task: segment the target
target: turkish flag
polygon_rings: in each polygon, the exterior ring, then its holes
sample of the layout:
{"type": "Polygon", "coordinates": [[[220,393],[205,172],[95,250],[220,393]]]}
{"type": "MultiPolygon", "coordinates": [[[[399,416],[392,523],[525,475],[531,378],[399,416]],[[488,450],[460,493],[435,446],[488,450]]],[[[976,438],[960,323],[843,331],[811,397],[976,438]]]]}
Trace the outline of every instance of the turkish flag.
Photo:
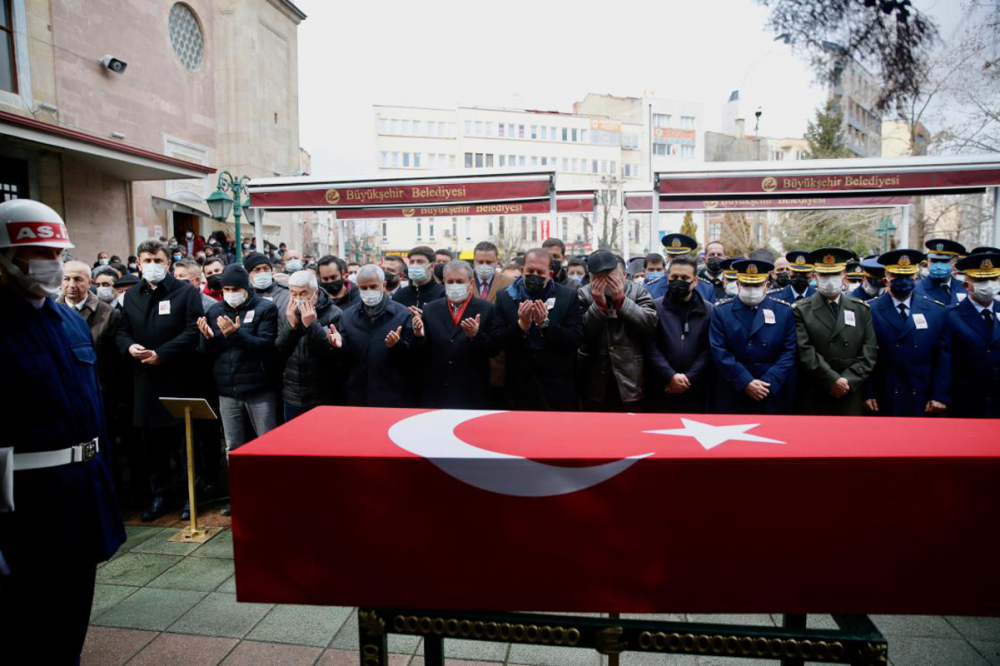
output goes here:
{"type": "Polygon", "coordinates": [[[995,420],[648,414],[550,413],[320,407],[230,453],[237,590],[241,601],[437,609],[654,612],[1000,614],[1000,541],[996,524],[1000,515],[1000,441],[995,420]]]}

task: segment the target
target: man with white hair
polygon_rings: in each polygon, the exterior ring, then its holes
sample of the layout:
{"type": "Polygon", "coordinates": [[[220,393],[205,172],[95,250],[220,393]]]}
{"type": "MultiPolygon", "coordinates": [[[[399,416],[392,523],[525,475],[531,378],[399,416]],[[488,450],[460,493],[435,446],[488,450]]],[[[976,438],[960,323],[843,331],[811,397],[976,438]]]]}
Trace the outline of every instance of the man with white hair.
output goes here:
{"type": "MultiPolygon", "coordinates": [[[[91,279],[91,269],[86,263],[79,261],[68,261],[63,266],[63,278],[57,302],[67,305],[82,316],[90,329],[97,354],[97,371],[102,394],[105,399],[105,404],[109,404],[107,391],[111,384],[116,353],[115,334],[119,320],[119,314],[107,301],[90,291],[91,279]]],[[[114,289],[110,288],[112,301],[114,297],[114,289]]],[[[107,267],[100,267],[105,269],[114,270],[107,267]]]]}
{"type": "Polygon", "coordinates": [[[312,271],[300,270],[288,276],[289,301],[284,312],[279,314],[279,329],[276,341],[279,365],[283,367],[282,396],[284,403],[284,420],[288,421],[319,405],[339,404],[342,395],[335,370],[336,358],[334,346],[329,339],[329,330],[340,322],[342,311],[333,304],[327,293],[319,288],[316,276],[312,271]]]}
{"type": "Polygon", "coordinates": [[[386,292],[386,279],[384,271],[374,264],[367,264],[358,271],[357,278],[361,301],[347,309],[338,325],[330,328],[328,338],[332,346],[341,348],[341,374],[344,378],[347,404],[363,406],[416,406],[419,392],[414,384],[410,361],[413,347],[413,315],[407,307],[389,298],[386,292]]]}

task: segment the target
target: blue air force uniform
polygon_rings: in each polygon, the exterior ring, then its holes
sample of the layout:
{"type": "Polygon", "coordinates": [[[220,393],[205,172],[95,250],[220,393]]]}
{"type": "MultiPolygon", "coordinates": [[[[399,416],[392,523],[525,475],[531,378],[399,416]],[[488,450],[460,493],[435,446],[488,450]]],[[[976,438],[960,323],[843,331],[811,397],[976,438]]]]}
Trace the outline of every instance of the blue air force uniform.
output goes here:
{"type": "Polygon", "coordinates": [[[925,241],[927,259],[930,263],[931,275],[919,281],[916,286],[915,293],[947,305],[954,305],[961,300],[958,296],[964,296],[965,290],[962,282],[951,275],[952,262],[968,253],[962,244],[949,239],[937,238],[925,241]],[[946,279],[934,279],[935,266],[942,265],[947,269],[946,279]]]}
{"type": "MultiPolygon", "coordinates": [[[[953,402],[949,410],[950,416],[972,418],[1000,418],[1000,318],[1000,303],[993,298],[986,306],[970,296],[948,309],[948,322],[951,336],[952,386],[953,402]]],[[[956,268],[967,276],[974,286],[981,281],[995,281],[1000,279],[1000,252],[990,252],[984,247],[982,253],[975,252],[957,263],[956,268]]]]}
{"type": "Polygon", "coordinates": [[[932,278],[928,277],[917,282],[914,292],[916,294],[947,305],[952,305],[956,304],[960,301],[959,296],[963,296],[966,294],[963,283],[959,280],[953,277],[947,281],[940,283],[932,278]]]}
{"type": "Polygon", "coordinates": [[[804,295],[798,295],[795,291],[790,283],[783,288],[769,292],[769,296],[790,304],[794,303],[798,300],[810,298],[816,293],[816,288],[810,285],[806,289],[804,295]]]}

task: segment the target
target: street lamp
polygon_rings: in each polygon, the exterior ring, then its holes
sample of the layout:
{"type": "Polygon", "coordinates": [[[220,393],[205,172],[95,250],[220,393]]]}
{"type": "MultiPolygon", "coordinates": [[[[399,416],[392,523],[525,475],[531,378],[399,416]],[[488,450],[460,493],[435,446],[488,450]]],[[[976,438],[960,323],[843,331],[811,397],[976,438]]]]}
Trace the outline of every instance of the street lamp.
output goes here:
{"type": "Polygon", "coordinates": [[[231,211],[235,217],[235,258],[239,263],[242,259],[241,218],[242,214],[249,214],[249,194],[246,186],[251,177],[245,175],[237,178],[227,171],[223,171],[219,176],[217,188],[206,200],[213,218],[221,222],[227,222],[231,211]],[[226,193],[232,191],[232,195],[226,193]]]}
{"type": "Polygon", "coordinates": [[[890,239],[897,228],[888,216],[883,216],[880,221],[879,225],[875,229],[876,233],[882,241],[882,253],[888,252],[890,239]]]}

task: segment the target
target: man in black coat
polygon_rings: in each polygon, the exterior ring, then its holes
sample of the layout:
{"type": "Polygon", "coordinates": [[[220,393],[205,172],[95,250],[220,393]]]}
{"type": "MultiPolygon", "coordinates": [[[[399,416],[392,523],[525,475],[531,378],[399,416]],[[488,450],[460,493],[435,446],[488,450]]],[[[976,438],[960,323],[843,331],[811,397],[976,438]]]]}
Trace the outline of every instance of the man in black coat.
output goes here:
{"type": "Polygon", "coordinates": [[[493,307],[487,300],[473,297],[473,270],[466,261],[451,261],[443,267],[443,277],[446,297],[427,304],[422,315],[414,315],[413,328],[421,361],[420,367],[428,380],[422,387],[421,405],[426,407],[464,409],[484,409],[490,406],[490,359],[492,352],[489,331],[492,326],[493,307]]]}
{"type": "Polygon", "coordinates": [[[347,279],[346,270],[347,266],[344,260],[333,255],[324,255],[317,263],[317,276],[321,288],[327,292],[333,304],[343,310],[359,302],[360,296],[356,287],[351,281],[347,279]]]}
{"type": "Polygon", "coordinates": [[[143,521],[151,521],[166,513],[178,489],[178,479],[171,469],[171,457],[175,451],[181,461],[176,469],[185,470],[183,423],[170,415],[160,402],[160,397],[200,397],[198,384],[191,379],[194,366],[200,362],[197,353],[199,334],[196,320],[203,315],[201,296],[196,288],[169,275],[169,262],[166,245],[151,239],[139,245],[137,252],[143,278],[139,285],[129,290],[124,300],[116,340],[120,353],[131,364],[134,382],[134,425],[142,430],[153,500],[142,516],[143,521]]]}
{"type": "Polygon", "coordinates": [[[707,302],[696,288],[698,278],[696,274],[697,264],[690,257],[678,257],[673,260],[668,271],[666,295],[655,301],[658,318],[656,329],[646,348],[646,356],[650,370],[649,377],[648,402],[650,411],[680,413],[705,413],[712,365],[709,334],[713,305],[707,302]]]}
{"type": "Polygon", "coordinates": [[[329,327],[329,338],[331,345],[339,349],[347,404],[361,406],[412,407],[417,405],[419,396],[410,370],[414,343],[411,310],[387,297],[385,275],[380,267],[370,264],[360,268],[357,278],[361,302],[345,311],[338,325],[329,327]]]}
{"type": "Polygon", "coordinates": [[[549,252],[537,247],[525,255],[522,275],[511,286],[497,294],[493,334],[498,349],[506,351],[505,383],[509,405],[515,409],[549,411],[571,411],[579,408],[575,372],[576,355],[583,338],[583,319],[576,289],[554,283],[549,252]]]}
{"type": "Polygon", "coordinates": [[[409,263],[408,272],[410,284],[398,290],[392,295],[393,300],[408,308],[416,314],[418,310],[422,310],[427,303],[445,296],[444,287],[433,278],[433,265],[435,258],[435,253],[433,249],[427,246],[418,246],[409,251],[408,258],[409,263]]]}

